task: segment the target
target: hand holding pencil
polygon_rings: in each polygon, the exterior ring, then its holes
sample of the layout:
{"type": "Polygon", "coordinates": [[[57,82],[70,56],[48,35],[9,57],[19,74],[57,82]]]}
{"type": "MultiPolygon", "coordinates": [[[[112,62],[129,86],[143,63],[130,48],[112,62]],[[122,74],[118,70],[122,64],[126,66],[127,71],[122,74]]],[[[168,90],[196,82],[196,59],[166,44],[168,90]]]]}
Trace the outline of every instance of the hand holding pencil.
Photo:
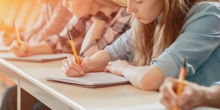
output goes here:
{"type": "Polygon", "coordinates": [[[17,56],[24,57],[32,55],[31,54],[31,49],[29,45],[25,42],[21,41],[20,36],[18,29],[17,23],[15,22],[14,21],[14,26],[16,34],[16,40],[13,41],[10,47],[10,51],[12,52],[17,56]]]}
{"type": "Polygon", "coordinates": [[[1,21],[1,25],[0,23],[1,27],[2,33],[3,31],[1,38],[2,36],[2,40],[4,44],[4,45],[9,46],[11,45],[13,40],[15,40],[16,36],[15,38],[16,35],[14,34],[10,34],[6,25],[5,24],[4,20],[2,18],[1,21]]]}
{"type": "Polygon", "coordinates": [[[70,43],[73,53],[73,55],[68,56],[66,60],[65,58],[63,61],[62,69],[62,73],[66,75],[67,76],[72,77],[76,77],[83,76],[84,73],[85,75],[85,70],[86,70],[90,62],[90,58],[87,57],[83,58],[79,57],[77,54],[74,44],[73,39],[69,31],[67,31],[68,35],[69,35],[70,43]]]}
{"type": "Polygon", "coordinates": [[[171,78],[166,78],[164,82],[161,86],[160,88],[160,92],[161,100],[160,98],[161,103],[165,105],[169,110],[187,110],[201,105],[201,101],[202,101],[205,95],[204,96],[204,92],[202,92],[204,87],[202,86],[197,85],[197,84],[186,81],[184,81],[185,75],[184,65],[186,65],[185,62],[180,72],[180,74],[179,79],[171,78]]]}

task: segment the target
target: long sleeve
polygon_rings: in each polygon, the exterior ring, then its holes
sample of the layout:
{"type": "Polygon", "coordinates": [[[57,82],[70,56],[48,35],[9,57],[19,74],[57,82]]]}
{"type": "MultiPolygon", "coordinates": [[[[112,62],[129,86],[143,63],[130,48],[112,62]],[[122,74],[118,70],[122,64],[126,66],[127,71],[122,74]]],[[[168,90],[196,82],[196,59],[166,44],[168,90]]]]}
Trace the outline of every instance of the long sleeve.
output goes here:
{"type": "Polygon", "coordinates": [[[103,36],[101,38],[91,42],[89,44],[86,48],[81,54],[81,56],[86,57],[84,56],[88,57],[92,55],[96,52],[100,50],[103,50],[106,46],[110,45],[118,38],[124,33],[126,32],[126,30],[130,29],[130,25],[131,15],[130,15],[126,12],[126,8],[121,8],[109,24],[106,25],[108,25],[106,29],[107,30],[104,30],[103,36]]]}
{"type": "Polygon", "coordinates": [[[211,80],[215,80],[219,77],[219,73],[214,72],[213,70],[220,70],[218,69],[214,69],[208,72],[209,68],[212,68],[215,63],[219,59],[215,53],[218,49],[220,44],[220,5],[213,2],[207,3],[200,3],[191,8],[189,12],[186,17],[186,21],[182,28],[181,33],[175,42],[168,48],[156,59],[152,61],[152,65],[153,64],[157,65],[166,77],[178,77],[179,72],[183,62],[183,57],[186,56],[188,57],[187,64],[187,76],[193,76],[188,80],[204,85],[210,85],[211,80]]]}
{"type": "Polygon", "coordinates": [[[44,4],[43,9],[44,9],[42,13],[44,18],[44,22],[40,23],[39,22],[35,25],[33,30],[31,30],[35,32],[31,32],[29,33],[34,33],[27,39],[29,43],[34,43],[39,42],[44,40],[48,37],[55,34],[59,34],[67,24],[71,18],[72,16],[72,15],[67,9],[67,8],[62,6],[62,1],[57,0],[59,1],[55,2],[50,2],[46,4],[44,4]]]}
{"type": "Polygon", "coordinates": [[[67,26],[63,30],[60,34],[50,36],[50,37],[45,40],[52,48],[54,53],[72,53],[71,48],[69,42],[69,38],[67,33],[67,29],[70,32],[74,40],[75,47],[77,48],[77,52],[78,52],[82,43],[84,36],[86,32],[87,23],[91,17],[91,15],[89,15],[83,18],[80,18],[80,19],[74,16],[69,22],[67,26]]]}

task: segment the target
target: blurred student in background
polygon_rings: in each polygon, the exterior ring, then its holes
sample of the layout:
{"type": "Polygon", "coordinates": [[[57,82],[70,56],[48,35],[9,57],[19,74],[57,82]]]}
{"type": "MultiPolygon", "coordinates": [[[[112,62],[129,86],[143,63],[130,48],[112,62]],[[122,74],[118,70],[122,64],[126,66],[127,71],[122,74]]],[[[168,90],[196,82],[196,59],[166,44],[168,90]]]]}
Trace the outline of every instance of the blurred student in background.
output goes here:
{"type": "Polygon", "coordinates": [[[64,53],[72,53],[72,51],[69,42],[69,38],[67,33],[68,29],[74,40],[75,46],[78,53],[80,52],[82,56],[90,56],[99,50],[103,49],[114,41],[123,33],[130,27],[130,22],[131,16],[127,13],[125,8],[120,8],[123,4],[114,2],[119,0],[112,1],[104,0],[87,0],[75,1],[71,0],[66,2],[65,2],[69,10],[75,14],[75,18],[71,19],[72,22],[68,24],[67,29],[64,29],[62,33],[50,37],[44,41],[34,45],[23,42],[21,47],[18,46],[16,40],[12,45],[11,51],[14,52],[15,55],[24,57],[27,56],[39,54],[64,53]],[[81,47],[83,40],[84,40],[83,46],[81,47]],[[85,4],[86,7],[82,8],[85,4]],[[91,18],[92,15],[92,20],[91,18]],[[81,53],[80,51],[81,48],[81,53]]]}
{"type": "MultiPolygon", "coordinates": [[[[23,51],[25,56],[37,54],[55,53],[66,52],[71,53],[72,51],[69,42],[69,38],[67,34],[68,29],[73,37],[76,47],[81,46],[81,45],[84,38],[89,41],[85,43],[84,42],[86,50],[82,52],[82,55],[87,56],[91,55],[97,51],[103,49],[110,44],[115,40],[123,33],[130,28],[130,23],[131,15],[127,14],[126,8],[121,8],[121,6],[126,6],[119,0],[69,0],[64,2],[70,11],[74,13],[75,17],[71,19],[71,20],[66,27],[60,34],[51,36],[47,40],[35,45],[30,45],[22,41],[22,46],[20,47],[17,46],[17,41],[13,42],[11,50],[17,55],[19,56],[19,53],[23,51]],[[83,53],[86,52],[86,54],[83,53]]],[[[16,108],[17,96],[16,97],[17,91],[17,87],[15,86],[6,90],[4,97],[2,107],[3,109],[10,110],[9,108],[16,108]],[[13,98],[15,100],[9,100],[13,98]]],[[[40,102],[39,102],[33,97],[25,91],[21,90],[22,94],[26,94],[25,95],[24,101],[27,108],[34,107],[35,110],[41,109],[45,110],[50,109],[40,102]],[[26,101],[29,100],[29,103],[26,101]]]]}
{"type": "Polygon", "coordinates": [[[184,81],[183,86],[183,88],[181,93],[178,97],[176,94],[177,87],[179,82],[178,79],[171,78],[167,78],[164,82],[160,88],[160,93],[161,97],[160,101],[169,109],[172,109],[173,106],[178,105],[178,108],[182,110],[187,110],[200,106],[207,106],[211,107],[220,108],[220,81],[214,82],[211,87],[199,86],[198,84],[186,81],[184,81]]]}
{"type": "MultiPolygon", "coordinates": [[[[67,24],[72,17],[73,16],[66,8],[62,6],[62,0],[37,0],[38,3],[42,5],[41,8],[39,17],[36,23],[31,27],[30,27],[23,32],[21,34],[21,39],[25,42],[29,43],[30,44],[35,44],[44,40],[48,37],[52,35],[60,33],[67,24]]],[[[5,45],[10,46],[13,40],[16,40],[16,34],[14,33],[9,34],[8,32],[9,35],[5,34],[3,34],[3,41],[5,45]]]]}

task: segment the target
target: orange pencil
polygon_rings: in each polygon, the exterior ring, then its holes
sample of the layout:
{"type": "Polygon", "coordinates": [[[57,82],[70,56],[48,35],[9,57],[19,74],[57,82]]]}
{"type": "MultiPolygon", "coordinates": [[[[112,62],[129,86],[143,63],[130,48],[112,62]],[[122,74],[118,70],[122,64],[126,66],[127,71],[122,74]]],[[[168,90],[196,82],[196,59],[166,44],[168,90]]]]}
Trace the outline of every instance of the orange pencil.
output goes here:
{"type": "MultiPolygon", "coordinates": [[[[180,71],[179,77],[179,81],[177,89],[177,96],[179,96],[181,92],[183,87],[183,83],[185,78],[186,70],[186,59],[184,56],[184,61],[183,66],[180,71]]],[[[178,106],[176,104],[174,107],[173,105],[173,110],[178,110],[178,106]]]]}
{"type": "Polygon", "coordinates": [[[18,27],[16,22],[14,22],[14,26],[16,33],[17,40],[18,42],[18,46],[21,46],[20,33],[19,35],[18,27]]]}
{"type": "Polygon", "coordinates": [[[70,44],[72,48],[72,50],[74,54],[74,56],[78,65],[80,65],[79,59],[76,51],[74,43],[72,37],[71,33],[67,30],[69,38],[70,38],[70,44]]]}

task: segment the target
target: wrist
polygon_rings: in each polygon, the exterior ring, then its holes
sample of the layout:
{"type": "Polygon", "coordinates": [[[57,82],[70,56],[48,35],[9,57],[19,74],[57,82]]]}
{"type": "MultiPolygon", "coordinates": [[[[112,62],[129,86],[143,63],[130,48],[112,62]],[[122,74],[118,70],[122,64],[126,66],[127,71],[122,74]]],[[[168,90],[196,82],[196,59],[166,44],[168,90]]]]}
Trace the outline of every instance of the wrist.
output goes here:
{"type": "Polygon", "coordinates": [[[124,77],[126,72],[128,68],[129,69],[133,67],[132,65],[126,64],[128,65],[124,65],[121,67],[119,72],[120,72],[124,77]]]}
{"type": "Polygon", "coordinates": [[[38,54],[36,53],[37,49],[36,46],[32,45],[28,45],[30,46],[27,46],[27,53],[28,51],[29,55],[33,56],[32,55],[38,54]]]}
{"type": "Polygon", "coordinates": [[[202,86],[201,89],[201,94],[202,92],[201,97],[202,97],[201,100],[201,104],[200,102],[199,106],[209,106],[210,104],[210,102],[213,96],[212,97],[213,92],[214,91],[210,90],[210,88],[202,86]]]}
{"type": "Polygon", "coordinates": [[[219,107],[218,108],[220,107],[219,102],[220,97],[219,93],[220,89],[220,86],[214,86],[210,87],[204,87],[205,91],[204,89],[205,92],[204,97],[202,100],[202,106],[219,107]]]}

